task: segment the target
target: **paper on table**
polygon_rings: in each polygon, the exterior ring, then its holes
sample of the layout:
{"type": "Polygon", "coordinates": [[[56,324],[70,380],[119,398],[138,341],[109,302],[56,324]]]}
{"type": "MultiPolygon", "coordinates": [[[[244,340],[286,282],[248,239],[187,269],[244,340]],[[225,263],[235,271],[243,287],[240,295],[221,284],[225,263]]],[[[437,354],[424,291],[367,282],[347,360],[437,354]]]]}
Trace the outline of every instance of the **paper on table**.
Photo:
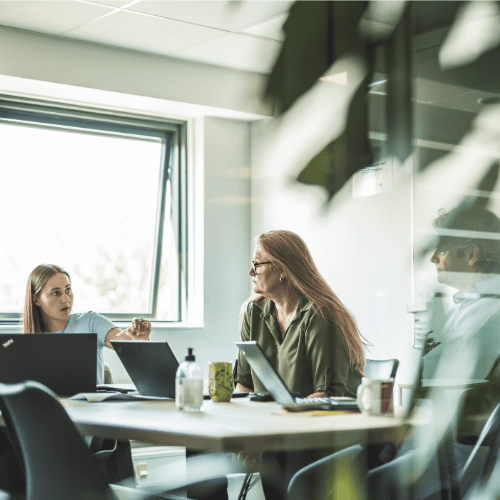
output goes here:
{"type": "Polygon", "coordinates": [[[80,393],[73,396],[69,398],[70,400],[85,401],[93,402],[110,401],[131,401],[146,400],[169,401],[175,401],[171,398],[165,398],[150,396],[144,396],[137,394],[125,394],[118,392],[98,392],[96,393],[80,393]]]}
{"type": "MultiPolygon", "coordinates": [[[[99,392],[95,393],[80,393],[75,395],[68,399],[75,400],[80,400],[94,402],[98,402],[106,400],[110,398],[116,399],[114,398],[117,396],[121,396],[122,394],[118,392],[99,392]]],[[[120,399],[122,398],[115,398],[120,399]]]]}
{"type": "Polygon", "coordinates": [[[306,417],[315,416],[330,416],[334,415],[355,414],[359,414],[359,411],[341,410],[311,410],[298,412],[288,411],[285,409],[280,409],[272,412],[273,414],[278,415],[285,415],[308,416],[306,417]]]}

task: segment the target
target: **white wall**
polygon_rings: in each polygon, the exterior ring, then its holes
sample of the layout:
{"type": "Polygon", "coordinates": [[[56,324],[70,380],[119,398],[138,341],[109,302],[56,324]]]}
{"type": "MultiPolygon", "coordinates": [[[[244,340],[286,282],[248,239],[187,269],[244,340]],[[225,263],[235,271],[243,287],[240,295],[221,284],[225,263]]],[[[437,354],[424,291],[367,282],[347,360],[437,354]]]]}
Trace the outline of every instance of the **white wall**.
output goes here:
{"type": "MultiPolygon", "coordinates": [[[[239,339],[238,324],[239,307],[249,294],[250,230],[250,126],[248,120],[260,119],[268,111],[259,98],[264,79],[262,75],[109,47],[0,28],[0,44],[2,51],[0,62],[0,93],[71,102],[189,120],[192,145],[188,152],[194,199],[196,250],[202,260],[189,268],[189,273],[199,273],[194,282],[197,294],[201,292],[204,317],[203,327],[154,328],[151,340],[168,340],[177,358],[182,359],[188,347],[192,347],[207,377],[209,361],[232,361],[236,355],[235,341],[239,339]]],[[[128,376],[113,351],[106,350],[106,360],[111,366],[115,382],[129,381],[128,376]]]]}
{"type": "MultiPolygon", "coordinates": [[[[219,117],[223,112],[227,116],[246,115],[254,118],[271,113],[260,98],[265,79],[262,75],[130,50],[38,34],[0,27],[0,75],[50,83],[52,87],[44,86],[44,92],[52,92],[56,83],[59,91],[67,99],[78,99],[82,94],[80,89],[94,89],[163,100],[155,104],[163,109],[184,114],[191,113],[203,114],[216,113],[219,117]],[[65,86],[75,86],[74,91],[65,86]]],[[[0,91],[6,90],[6,84],[0,80],[0,91]]],[[[23,82],[17,82],[17,86],[24,89],[23,82]]],[[[100,99],[94,92],[93,99],[100,99]]]]}
{"type": "Polygon", "coordinates": [[[375,359],[398,358],[401,364],[395,384],[409,382],[414,375],[416,352],[412,347],[413,317],[406,312],[406,306],[412,303],[412,278],[411,213],[412,196],[411,165],[404,167],[405,175],[394,177],[392,191],[368,197],[353,198],[351,183],[340,193],[341,202],[324,209],[325,194],[321,188],[294,183],[293,178],[298,173],[285,167],[291,163],[284,158],[276,157],[270,162],[271,153],[266,140],[271,134],[269,121],[252,123],[252,189],[251,227],[252,237],[272,229],[284,229],[294,231],[304,239],[320,272],[357,321],[360,332],[373,345],[366,356],[375,359]]]}
{"type": "Polygon", "coordinates": [[[251,260],[250,247],[250,124],[243,122],[217,118],[204,118],[204,278],[204,327],[192,329],[154,329],[153,340],[167,340],[180,361],[187,351],[187,347],[193,347],[197,360],[207,376],[209,361],[233,361],[238,353],[234,344],[239,338],[238,320],[240,307],[249,294],[250,279],[248,275],[251,260]]]}
{"type": "MultiPolygon", "coordinates": [[[[265,124],[250,126],[249,122],[271,114],[258,98],[266,80],[260,75],[126,50],[0,28],[0,91],[10,94],[28,95],[157,114],[161,116],[197,118],[196,151],[201,154],[202,174],[204,178],[200,199],[194,200],[203,215],[204,229],[204,327],[187,329],[155,329],[152,339],[168,339],[177,357],[182,358],[187,347],[193,347],[202,366],[213,360],[232,360],[237,353],[233,343],[238,337],[238,308],[249,292],[248,271],[254,237],[266,230],[280,228],[293,230],[305,239],[322,274],[356,318],[361,332],[373,345],[369,354],[373,358],[396,357],[402,361],[397,381],[406,382],[412,369],[412,336],[411,317],[404,310],[412,301],[411,282],[411,187],[409,183],[394,191],[366,198],[351,199],[350,193],[344,194],[349,203],[322,211],[324,195],[320,189],[293,185],[288,182],[297,172],[284,171],[278,159],[270,165],[264,159],[266,151],[259,139],[265,124]]],[[[117,382],[127,378],[114,354],[107,352],[117,382]]]]}

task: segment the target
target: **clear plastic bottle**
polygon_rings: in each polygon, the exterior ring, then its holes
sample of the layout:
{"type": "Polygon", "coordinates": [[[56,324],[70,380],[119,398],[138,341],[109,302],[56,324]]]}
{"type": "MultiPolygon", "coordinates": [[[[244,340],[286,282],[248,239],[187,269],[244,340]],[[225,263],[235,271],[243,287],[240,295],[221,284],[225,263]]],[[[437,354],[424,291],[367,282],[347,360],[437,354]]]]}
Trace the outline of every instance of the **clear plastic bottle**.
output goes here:
{"type": "Polygon", "coordinates": [[[201,411],[201,407],[203,402],[203,376],[201,368],[195,361],[195,357],[193,354],[193,348],[188,348],[188,354],[185,358],[185,361],[180,364],[176,373],[176,406],[179,410],[192,411],[201,411]]]}

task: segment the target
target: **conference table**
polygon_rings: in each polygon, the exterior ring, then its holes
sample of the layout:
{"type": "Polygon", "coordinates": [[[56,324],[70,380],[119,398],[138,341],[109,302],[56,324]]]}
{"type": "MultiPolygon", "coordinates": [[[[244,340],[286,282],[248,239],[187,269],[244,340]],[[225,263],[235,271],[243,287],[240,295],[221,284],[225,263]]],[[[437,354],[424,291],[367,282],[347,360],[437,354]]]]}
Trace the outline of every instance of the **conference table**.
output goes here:
{"type": "Polygon", "coordinates": [[[234,398],[228,403],[216,403],[205,399],[201,412],[187,412],[177,410],[173,401],[86,402],[69,400],[61,400],[68,413],[82,434],[125,440],[133,440],[171,446],[183,446],[189,449],[216,452],[228,452],[297,451],[307,449],[343,448],[358,443],[364,444],[389,442],[400,443],[411,426],[426,424],[425,416],[414,416],[408,420],[403,418],[401,408],[396,408],[394,416],[370,416],[359,413],[335,412],[286,412],[275,402],[253,402],[246,398],[234,398]]]}
{"type": "MultiPolygon", "coordinates": [[[[92,402],[61,399],[62,404],[82,435],[89,435],[120,440],[133,440],[167,446],[182,446],[189,450],[223,453],[297,451],[309,449],[342,449],[355,444],[402,443],[410,429],[416,426],[432,425],[432,416],[420,407],[407,419],[404,409],[396,405],[394,415],[384,416],[374,416],[345,411],[333,412],[323,411],[287,412],[275,402],[254,402],[246,398],[234,398],[228,403],[217,403],[205,399],[201,412],[177,411],[174,401],[147,400],[127,401],[92,402]]],[[[5,424],[0,414],[0,426],[5,424]]]]}

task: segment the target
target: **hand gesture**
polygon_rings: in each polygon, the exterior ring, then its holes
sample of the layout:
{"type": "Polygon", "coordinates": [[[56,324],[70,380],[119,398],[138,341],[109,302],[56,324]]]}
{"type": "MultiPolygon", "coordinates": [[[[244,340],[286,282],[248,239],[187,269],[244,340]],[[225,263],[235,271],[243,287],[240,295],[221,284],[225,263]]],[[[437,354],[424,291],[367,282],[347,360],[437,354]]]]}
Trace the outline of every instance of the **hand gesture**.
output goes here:
{"type": "Polygon", "coordinates": [[[131,323],[131,325],[128,329],[121,332],[115,337],[119,340],[125,339],[134,340],[148,340],[150,335],[151,330],[151,326],[150,322],[141,318],[134,318],[131,323]]]}
{"type": "Polygon", "coordinates": [[[133,337],[138,340],[148,340],[150,335],[151,329],[151,325],[149,321],[142,319],[135,318],[132,320],[132,324],[129,328],[133,337]]]}

